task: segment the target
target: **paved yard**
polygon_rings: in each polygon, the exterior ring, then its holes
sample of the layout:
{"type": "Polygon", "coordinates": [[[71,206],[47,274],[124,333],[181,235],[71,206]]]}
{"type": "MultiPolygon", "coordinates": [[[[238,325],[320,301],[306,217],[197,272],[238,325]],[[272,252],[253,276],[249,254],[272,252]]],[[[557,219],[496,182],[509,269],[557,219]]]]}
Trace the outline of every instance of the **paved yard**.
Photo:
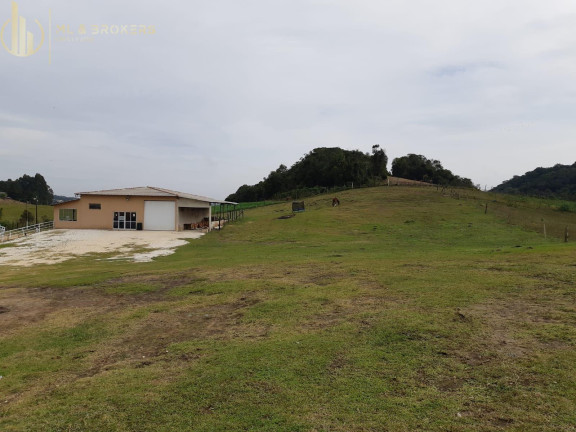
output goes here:
{"type": "Polygon", "coordinates": [[[196,231],[173,232],[169,231],[116,231],[94,230],[54,230],[31,235],[27,237],[11,242],[0,244],[0,265],[29,266],[36,264],[53,264],[65,261],[78,256],[95,253],[113,253],[112,257],[108,257],[104,259],[128,259],[141,262],[151,260],[155,257],[169,255],[178,247],[186,244],[188,239],[195,239],[201,237],[203,233],[196,231]],[[7,247],[3,245],[13,245],[7,247]]]}

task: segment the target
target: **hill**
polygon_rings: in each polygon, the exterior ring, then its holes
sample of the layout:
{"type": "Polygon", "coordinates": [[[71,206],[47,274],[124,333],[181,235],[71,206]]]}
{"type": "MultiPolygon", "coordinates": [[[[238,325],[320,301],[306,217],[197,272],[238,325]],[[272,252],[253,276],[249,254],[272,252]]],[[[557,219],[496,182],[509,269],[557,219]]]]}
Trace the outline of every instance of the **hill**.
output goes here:
{"type": "MultiPolygon", "coordinates": [[[[12,229],[27,225],[26,224],[26,219],[21,219],[26,209],[29,213],[28,218],[28,224],[34,224],[36,216],[36,206],[33,204],[28,204],[7,198],[0,198],[0,224],[8,229],[12,229]]],[[[49,221],[53,219],[53,207],[45,205],[38,205],[38,222],[49,221]]]]}
{"type": "Polygon", "coordinates": [[[572,165],[564,165],[558,164],[553,167],[547,168],[540,167],[521,176],[515,176],[492,189],[493,192],[524,195],[540,197],[549,197],[572,200],[576,200],[576,162],[572,165]]]}
{"type": "Polygon", "coordinates": [[[251,186],[243,185],[234,193],[228,196],[225,200],[239,202],[250,202],[291,198],[300,198],[319,194],[337,186],[349,185],[362,186],[366,185],[371,181],[383,179],[387,176],[386,166],[388,160],[384,150],[380,149],[379,145],[374,145],[372,149],[372,154],[363,153],[358,150],[349,151],[338,148],[317,148],[305,155],[289,168],[282,164],[277,170],[273,171],[259,183],[251,186]]]}
{"type": "MultiPolygon", "coordinates": [[[[574,269],[575,243],[565,243],[513,224],[513,215],[496,214],[494,199],[506,210],[505,195],[399,186],[357,189],[340,192],[340,207],[331,207],[331,195],[306,199],[306,211],[288,219],[279,218],[291,212],[288,202],[244,211],[246,218],[205,236],[154,262],[137,264],[95,255],[26,270],[4,266],[0,272],[0,427],[5,432],[28,430],[125,431],[389,431],[569,431],[576,422],[576,345],[574,269]]],[[[524,208],[520,200],[510,202],[523,219],[544,208],[524,208]]],[[[552,210],[546,218],[570,216],[552,210]]]]}
{"type": "Polygon", "coordinates": [[[54,203],[58,203],[70,201],[77,199],[74,197],[72,197],[60,195],[54,195],[53,200],[54,203]]]}

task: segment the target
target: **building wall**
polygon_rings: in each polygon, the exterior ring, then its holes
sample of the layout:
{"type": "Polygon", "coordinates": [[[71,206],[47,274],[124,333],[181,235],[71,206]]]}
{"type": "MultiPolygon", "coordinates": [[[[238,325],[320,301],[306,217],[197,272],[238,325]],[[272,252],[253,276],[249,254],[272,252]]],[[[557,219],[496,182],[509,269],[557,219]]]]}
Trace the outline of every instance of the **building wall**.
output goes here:
{"type": "Polygon", "coordinates": [[[113,229],[114,212],[136,212],[136,220],[139,224],[144,222],[144,200],[165,201],[177,201],[172,197],[138,197],[85,195],[78,200],[59,204],[54,206],[54,228],[61,229],[113,229]],[[59,217],[60,213],[60,209],[76,209],[77,213],[77,221],[61,221],[59,217]],[[100,204],[101,209],[90,209],[90,204],[100,204]]]}

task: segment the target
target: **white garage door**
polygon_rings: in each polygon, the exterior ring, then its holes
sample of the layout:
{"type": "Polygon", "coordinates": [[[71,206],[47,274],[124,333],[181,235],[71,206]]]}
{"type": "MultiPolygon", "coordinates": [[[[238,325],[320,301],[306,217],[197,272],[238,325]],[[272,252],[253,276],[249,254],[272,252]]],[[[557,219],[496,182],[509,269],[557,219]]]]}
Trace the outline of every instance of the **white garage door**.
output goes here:
{"type": "Polygon", "coordinates": [[[167,231],[175,230],[175,203],[166,201],[145,201],[144,214],[144,220],[143,229],[146,230],[169,230],[167,231]]]}

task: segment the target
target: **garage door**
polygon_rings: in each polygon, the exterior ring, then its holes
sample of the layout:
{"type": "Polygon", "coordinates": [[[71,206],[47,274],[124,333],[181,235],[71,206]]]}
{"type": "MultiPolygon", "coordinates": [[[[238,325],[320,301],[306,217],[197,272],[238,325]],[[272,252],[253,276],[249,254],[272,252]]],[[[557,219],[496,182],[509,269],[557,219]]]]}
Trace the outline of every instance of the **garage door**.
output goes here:
{"type": "Polygon", "coordinates": [[[144,214],[144,224],[143,226],[144,230],[166,230],[170,231],[175,230],[175,203],[167,201],[145,201],[144,214]]]}

